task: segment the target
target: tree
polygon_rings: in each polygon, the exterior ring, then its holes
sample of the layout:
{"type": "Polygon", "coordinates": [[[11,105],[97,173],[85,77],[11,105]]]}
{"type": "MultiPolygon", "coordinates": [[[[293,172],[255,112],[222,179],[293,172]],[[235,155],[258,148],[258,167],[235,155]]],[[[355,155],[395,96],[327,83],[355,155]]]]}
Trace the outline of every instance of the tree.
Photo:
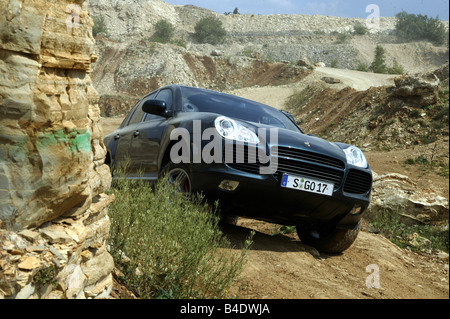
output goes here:
{"type": "Polygon", "coordinates": [[[377,46],[375,50],[375,56],[374,60],[371,65],[370,68],[374,73],[387,73],[387,68],[385,56],[385,50],[382,46],[378,45],[377,46]]]}
{"type": "Polygon", "coordinates": [[[238,8],[236,7],[233,12],[233,14],[240,14],[238,8]]]}
{"type": "Polygon", "coordinates": [[[222,27],[222,23],[219,19],[212,17],[207,17],[200,20],[195,26],[195,36],[197,40],[201,43],[205,43],[216,44],[223,42],[227,34],[226,30],[222,27]]]}
{"type": "Polygon", "coordinates": [[[155,27],[155,32],[152,37],[153,41],[162,43],[166,43],[170,42],[173,36],[175,29],[173,25],[169,22],[163,19],[161,19],[155,24],[154,29],[155,27]]]}
{"type": "Polygon", "coordinates": [[[396,27],[396,33],[398,38],[403,41],[413,41],[426,40],[438,45],[442,45],[446,43],[447,36],[447,32],[443,23],[439,19],[438,17],[434,18],[430,18],[426,15],[407,14],[404,10],[396,15],[397,20],[396,27]]]}

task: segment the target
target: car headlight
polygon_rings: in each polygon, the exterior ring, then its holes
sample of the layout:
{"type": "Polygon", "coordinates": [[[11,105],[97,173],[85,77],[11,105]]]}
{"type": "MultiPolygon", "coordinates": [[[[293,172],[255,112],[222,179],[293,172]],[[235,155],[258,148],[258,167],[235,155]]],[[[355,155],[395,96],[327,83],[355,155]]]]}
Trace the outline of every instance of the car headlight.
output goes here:
{"type": "Polygon", "coordinates": [[[215,119],[215,127],[219,134],[226,139],[234,140],[247,143],[255,144],[259,144],[260,140],[255,133],[238,122],[234,120],[227,117],[222,116],[215,119]]]}
{"type": "Polygon", "coordinates": [[[350,146],[347,148],[343,149],[343,150],[346,155],[348,164],[351,164],[362,168],[366,168],[368,167],[368,163],[366,158],[363,153],[360,149],[354,146],[350,146]]]}

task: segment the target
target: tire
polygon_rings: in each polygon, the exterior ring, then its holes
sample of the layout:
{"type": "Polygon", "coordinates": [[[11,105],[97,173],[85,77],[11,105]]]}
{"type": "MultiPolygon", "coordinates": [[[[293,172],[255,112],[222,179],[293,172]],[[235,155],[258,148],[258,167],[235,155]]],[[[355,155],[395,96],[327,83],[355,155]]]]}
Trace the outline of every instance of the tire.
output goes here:
{"type": "Polygon", "coordinates": [[[297,233],[302,243],[316,248],[318,251],[326,253],[337,254],[341,253],[350,247],[354,242],[359,234],[361,222],[360,221],[354,230],[338,229],[333,225],[329,224],[315,225],[301,225],[297,226],[297,233]]]}
{"type": "Polygon", "coordinates": [[[164,178],[167,177],[169,183],[173,185],[181,192],[187,194],[191,194],[192,188],[192,182],[190,174],[188,168],[184,165],[178,165],[170,163],[165,166],[161,172],[160,176],[164,178]]]}

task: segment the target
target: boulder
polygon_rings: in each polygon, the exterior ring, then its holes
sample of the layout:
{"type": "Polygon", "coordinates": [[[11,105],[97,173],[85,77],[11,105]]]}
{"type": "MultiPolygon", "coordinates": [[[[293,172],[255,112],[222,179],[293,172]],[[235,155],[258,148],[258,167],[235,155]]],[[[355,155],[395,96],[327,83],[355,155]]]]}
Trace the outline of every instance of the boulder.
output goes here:
{"type": "Polygon", "coordinates": [[[314,69],[314,67],[311,63],[307,58],[304,58],[297,61],[297,66],[306,67],[308,69],[312,69],[310,70],[314,69]]]}
{"type": "Polygon", "coordinates": [[[324,78],[320,79],[326,83],[331,84],[338,84],[343,82],[339,79],[332,77],[322,77],[324,78]]]}
{"type": "Polygon", "coordinates": [[[438,99],[440,87],[440,79],[433,73],[425,73],[427,74],[405,75],[395,78],[395,87],[391,91],[391,97],[395,99],[399,99],[409,104],[419,106],[428,106],[436,103],[438,99]]]}
{"type": "Polygon", "coordinates": [[[377,213],[384,212],[397,213],[401,215],[403,221],[408,224],[430,224],[443,222],[449,219],[449,201],[432,190],[428,189],[422,190],[407,176],[395,173],[391,173],[378,176],[374,175],[373,189],[371,203],[366,213],[366,219],[371,220],[377,213]]]}

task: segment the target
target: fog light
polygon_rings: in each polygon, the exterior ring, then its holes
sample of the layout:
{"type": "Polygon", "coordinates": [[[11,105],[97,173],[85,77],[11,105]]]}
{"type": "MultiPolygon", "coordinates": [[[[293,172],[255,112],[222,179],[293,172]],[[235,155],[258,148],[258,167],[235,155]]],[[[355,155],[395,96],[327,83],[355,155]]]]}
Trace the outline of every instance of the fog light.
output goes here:
{"type": "Polygon", "coordinates": [[[350,214],[353,215],[358,215],[362,213],[362,206],[358,205],[355,205],[351,211],[350,214]]]}
{"type": "Polygon", "coordinates": [[[219,187],[220,189],[228,191],[232,191],[236,190],[239,185],[239,182],[236,181],[224,180],[220,183],[219,187]]]}

